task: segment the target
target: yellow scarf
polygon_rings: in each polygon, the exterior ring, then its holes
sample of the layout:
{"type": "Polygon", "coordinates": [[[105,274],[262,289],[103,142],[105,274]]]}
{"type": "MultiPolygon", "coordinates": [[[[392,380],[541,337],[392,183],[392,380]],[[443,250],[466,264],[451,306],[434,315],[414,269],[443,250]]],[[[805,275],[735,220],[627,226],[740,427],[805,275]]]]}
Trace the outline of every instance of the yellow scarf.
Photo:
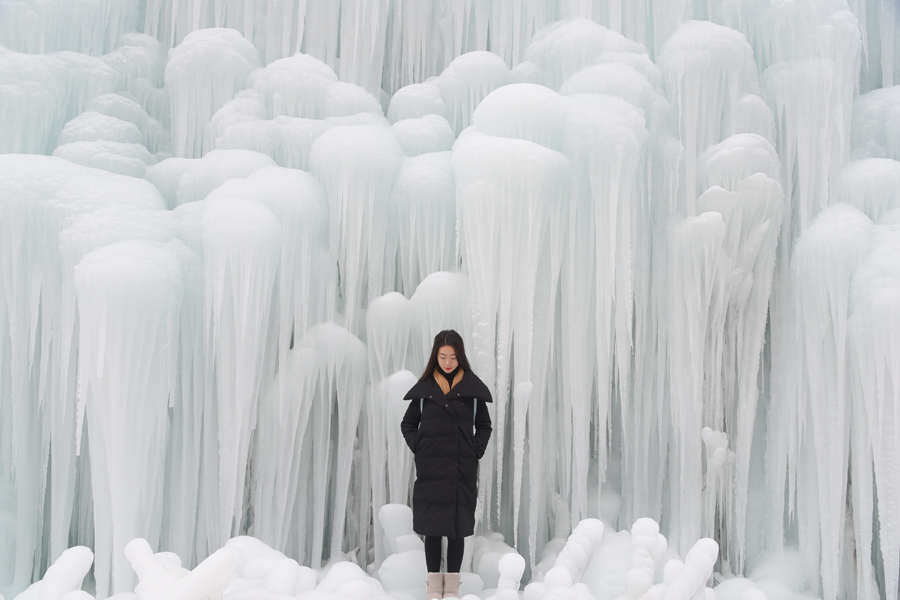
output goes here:
{"type": "Polygon", "coordinates": [[[441,367],[437,367],[433,372],[433,377],[440,387],[445,396],[447,395],[453,387],[461,381],[464,373],[462,369],[460,368],[454,378],[452,384],[448,384],[447,380],[443,375],[438,373],[437,369],[441,367]]]}

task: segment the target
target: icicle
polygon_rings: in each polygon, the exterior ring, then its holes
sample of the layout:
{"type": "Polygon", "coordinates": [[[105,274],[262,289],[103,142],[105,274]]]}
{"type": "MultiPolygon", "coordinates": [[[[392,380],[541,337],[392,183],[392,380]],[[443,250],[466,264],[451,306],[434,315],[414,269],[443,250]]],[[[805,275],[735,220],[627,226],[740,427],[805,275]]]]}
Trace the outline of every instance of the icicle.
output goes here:
{"type": "MultiPolygon", "coordinates": [[[[419,336],[418,344],[414,343],[411,349],[412,367],[423,369],[430,353],[435,335],[440,331],[446,329],[453,329],[460,333],[464,340],[472,340],[472,315],[470,299],[470,285],[468,277],[462,273],[436,272],[429,275],[419,284],[410,300],[410,306],[415,316],[416,326],[415,330],[419,336]]],[[[468,350],[467,355],[475,357],[473,350],[468,350]]],[[[469,341],[470,349],[473,343],[469,341]]]]}
{"type": "Polygon", "coordinates": [[[738,99],[747,93],[756,93],[758,89],[756,66],[753,60],[753,52],[743,35],[731,29],[710,23],[691,21],[683,24],[661,49],[658,62],[665,78],[676,121],[676,129],[684,146],[684,175],[687,215],[697,215],[696,199],[697,195],[696,172],[697,158],[707,147],[720,141],[724,130],[733,130],[738,99]]]}
{"type": "Polygon", "coordinates": [[[409,84],[393,94],[387,113],[388,117],[392,124],[405,119],[419,118],[432,114],[444,117],[449,116],[446,104],[441,96],[441,89],[433,82],[409,84]]]}
{"type": "Polygon", "coordinates": [[[131,589],[133,573],[121,559],[125,545],[134,537],[147,536],[157,541],[160,527],[168,399],[175,392],[177,333],[184,282],[177,254],[163,245],[130,240],[106,246],[88,254],[74,270],[81,328],[79,344],[79,403],[86,408],[90,432],[94,512],[107,517],[95,520],[97,562],[95,574],[99,594],[131,589]]]}
{"type": "Polygon", "coordinates": [[[673,438],[673,451],[670,459],[672,480],[678,484],[671,487],[669,506],[674,520],[668,537],[684,554],[692,540],[700,537],[701,513],[686,507],[699,505],[701,496],[701,433],[703,409],[703,360],[706,350],[706,336],[712,299],[717,292],[719,256],[726,231],[722,215],[715,211],[684,219],[673,231],[669,294],[673,299],[666,314],[671,405],[673,438]]]}
{"type": "Polygon", "coordinates": [[[473,113],[483,99],[494,90],[508,83],[509,71],[508,66],[497,55],[484,51],[475,51],[459,56],[443,71],[437,81],[444,102],[447,107],[448,119],[457,137],[470,123],[473,113]]]}
{"type": "Polygon", "coordinates": [[[891,210],[900,207],[900,162],[889,159],[870,158],[851,162],[841,171],[835,186],[834,200],[838,202],[847,202],[854,205],[876,223],[891,210]]]}
{"type": "MultiPolygon", "coordinates": [[[[503,448],[508,389],[528,381],[535,386],[531,401],[538,404],[532,421],[536,426],[542,416],[549,354],[548,321],[555,305],[555,286],[549,289],[536,287],[539,275],[554,282],[558,276],[561,256],[560,225],[562,218],[558,204],[552,202],[565,188],[570,166],[563,155],[528,141],[494,137],[479,132],[473,126],[454,146],[452,161],[456,178],[461,252],[470,277],[473,305],[473,368],[494,390],[496,417],[496,447],[503,448]],[[504,267],[514,260],[526,266],[511,272],[504,267]],[[511,368],[515,373],[515,382],[510,381],[511,368]]],[[[500,489],[503,485],[503,455],[498,453],[496,479],[500,489]]],[[[513,419],[525,422],[527,406],[513,408],[513,419]]],[[[484,502],[486,491],[492,488],[483,470],[480,493],[484,502]]],[[[521,493],[521,481],[513,480],[514,499],[521,493]]],[[[531,522],[528,531],[534,536],[537,525],[531,522]]],[[[522,455],[513,456],[514,464],[522,460],[522,455]]],[[[517,523],[518,510],[511,515],[517,523]]]]}
{"type": "Polygon", "coordinates": [[[209,525],[210,546],[218,547],[239,531],[251,433],[256,426],[258,400],[263,380],[269,378],[274,367],[274,349],[278,346],[268,337],[275,317],[272,313],[273,296],[281,249],[282,228],[272,211],[261,204],[250,200],[220,197],[208,203],[203,218],[203,238],[205,269],[205,319],[210,341],[210,356],[215,356],[218,415],[218,494],[215,500],[216,510],[209,525]]]}
{"type": "Polygon", "coordinates": [[[215,112],[245,87],[245,82],[251,71],[259,66],[257,52],[251,43],[237,32],[229,29],[204,29],[189,34],[180,45],[171,52],[165,71],[165,81],[168,88],[172,119],[172,142],[175,155],[181,157],[198,158],[214,147],[213,142],[203,131],[215,112]]]}
{"type": "Polygon", "coordinates": [[[900,161],[900,107],[900,85],[872,91],[855,99],[853,107],[852,126],[852,145],[854,158],[875,157],[885,157],[900,161]]]}
{"type": "MultiPolygon", "coordinates": [[[[860,497],[854,504],[854,520],[871,517],[871,479],[866,477],[873,465],[878,494],[877,503],[880,545],[885,586],[885,599],[894,600],[898,597],[900,530],[896,525],[900,520],[897,499],[888,491],[895,488],[898,476],[897,461],[900,454],[900,439],[896,426],[900,405],[900,373],[898,369],[898,299],[900,292],[900,271],[897,260],[900,243],[900,211],[895,209],[887,214],[873,230],[870,249],[853,277],[850,293],[850,308],[853,314],[848,321],[851,362],[853,406],[858,407],[853,413],[854,425],[851,437],[861,436],[852,451],[867,450],[856,464],[865,471],[865,476],[853,481],[853,492],[859,488],[860,497]],[[863,501],[868,510],[857,516],[856,509],[863,501]],[[868,458],[873,459],[873,463],[862,462],[868,458]]],[[[872,580],[872,564],[864,562],[861,571],[857,594],[860,598],[867,592],[876,594],[872,580]]],[[[869,559],[868,544],[871,540],[870,521],[863,521],[858,525],[867,535],[856,536],[861,560],[869,559]]]]}
{"type": "Polygon", "coordinates": [[[341,273],[341,291],[344,297],[347,322],[351,331],[357,331],[362,328],[356,317],[366,302],[390,290],[394,280],[393,262],[386,263],[383,240],[386,234],[389,211],[384,209],[390,198],[390,188],[401,165],[403,152],[389,128],[372,125],[359,126],[339,126],[330,129],[317,138],[309,152],[310,169],[325,188],[330,208],[329,226],[332,253],[336,256],[341,273]]]}
{"type": "Polygon", "coordinates": [[[450,150],[455,139],[455,135],[448,121],[440,115],[427,115],[416,119],[406,119],[395,123],[392,127],[392,131],[408,157],[415,157],[423,154],[450,150]]]}
{"type": "Polygon", "coordinates": [[[614,31],[596,23],[583,19],[571,19],[553,23],[536,32],[526,53],[526,59],[536,64],[541,74],[540,83],[556,90],[572,75],[598,61],[604,53],[625,53],[646,54],[646,48],[614,31]]]}
{"type": "Polygon", "coordinates": [[[0,144],[0,154],[17,152],[34,154],[49,153],[56,145],[58,136],[64,124],[84,110],[95,97],[115,91],[120,75],[100,59],[70,52],[35,56],[8,52],[0,54],[0,98],[6,108],[0,118],[0,127],[4,132],[0,144]]]}
{"type": "Polygon", "coordinates": [[[844,524],[849,443],[850,434],[848,400],[847,320],[849,316],[850,282],[868,247],[872,223],[866,216],[848,205],[836,204],[823,211],[796,245],[791,267],[795,302],[794,314],[798,320],[798,344],[794,351],[800,358],[801,377],[797,379],[799,405],[797,434],[808,455],[809,479],[798,473],[798,509],[802,518],[811,507],[803,504],[804,499],[815,505],[819,518],[811,523],[818,531],[809,531],[805,540],[801,524],[801,552],[813,558],[819,553],[807,544],[821,544],[821,573],[824,597],[830,600],[837,597],[844,524]]]}
{"type": "Polygon", "coordinates": [[[384,63],[386,32],[390,8],[388,0],[343,0],[341,6],[341,33],[340,37],[341,73],[342,81],[357,84],[372,94],[380,94],[382,85],[382,70],[384,63]]]}

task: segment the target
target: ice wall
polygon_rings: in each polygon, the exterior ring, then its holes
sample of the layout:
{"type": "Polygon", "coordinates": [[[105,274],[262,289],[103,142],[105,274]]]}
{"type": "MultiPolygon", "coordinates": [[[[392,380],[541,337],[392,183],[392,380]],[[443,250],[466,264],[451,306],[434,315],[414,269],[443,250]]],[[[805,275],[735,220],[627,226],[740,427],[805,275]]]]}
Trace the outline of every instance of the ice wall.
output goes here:
{"type": "Polygon", "coordinates": [[[147,584],[156,551],[170,551],[223,577],[232,559],[215,552],[246,532],[314,569],[348,554],[375,573],[398,543],[377,518],[386,503],[408,503],[413,464],[398,431],[404,393],[419,375],[435,332],[450,327],[463,333],[473,368],[493,390],[494,436],[481,464],[477,521],[488,545],[475,551],[479,559],[515,548],[525,563],[505,561],[505,582],[533,580],[532,599],[588,593],[579,581],[601,537],[632,525],[644,552],[631,560],[629,598],[703,594],[708,573],[748,573],[764,551],[800,550],[802,590],[826,598],[898,598],[900,532],[897,340],[897,212],[900,208],[900,46],[896,3],[885,0],[531,2],[523,0],[252,2],[228,0],[25,0],[0,3],[0,567],[1,593],[22,591],[73,544],[91,546],[96,558],[89,582],[100,596],[134,589],[136,572],[148,597],[176,592],[147,584]],[[662,571],[656,534],[642,518],[652,518],[687,564],[662,571]],[[563,516],[589,524],[573,533],[563,516]]]}

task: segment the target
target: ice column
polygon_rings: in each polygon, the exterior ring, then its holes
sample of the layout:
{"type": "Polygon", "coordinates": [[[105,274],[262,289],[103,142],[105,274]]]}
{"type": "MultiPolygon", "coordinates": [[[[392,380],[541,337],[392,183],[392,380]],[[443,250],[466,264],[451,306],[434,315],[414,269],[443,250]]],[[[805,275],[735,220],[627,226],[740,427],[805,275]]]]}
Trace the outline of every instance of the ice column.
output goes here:
{"type": "Polygon", "coordinates": [[[366,370],[366,346],[348,331],[333,323],[323,323],[312,328],[300,344],[301,348],[313,347],[319,358],[318,384],[312,418],[315,452],[313,467],[313,508],[310,564],[315,568],[321,562],[326,522],[330,525],[330,556],[334,557],[342,552],[345,523],[349,522],[348,497],[357,426],[365,392],[366,370]],[[331,437],[333,413],[337,409],[337,440],[331,437]],[[330,471],[332,447],[335,453],[336,472],[330,471]],[[335,480],[333,494],[328,494],[329,480],[335,480]],[[326,498],[330,495],[333,499],[332,507],[326,507],[326,498]]]}
{"type": "Polygon", "coordinates": [[[758,92],[757,72],[752,50],[743,35],[732,29],[707,22],[687,21],[660,49],[658,63],[665,77],[676,121],[676,129],[684,147],[684,166],[686,209],[688,216],[697,214],[696,200],[697,196],[696,169],[698,155],[709,146],[722,140],[722,131],[731,131],[737,115],[736,106],[739,98],[745,94],[758,92]]]}
{"type": "Polygon", "coordinates": [[[251,71],[260,65],[256,50],[250,42],[233,29],[203,29],[189,34],[179,46],[172,51],[165,69],[165,82],[168,89],[172,122],[172,140],[174,154],[179,157],[198,158],[215,147],[214,142],[204,131],[214,113],[244,88],[247,77],[251,71]]]}
{"type": "Polygon", "coordinates": [[[209,201],[202,222],[205,271],[205,318],[210,336],[210,355],[215,357],[216,373],[218,428],[218,491],[208,524],[211,548],[218,548],[240,530],[245,480],[252,432],[256,428],[258,402],[262,381],[270,377],[274,367],[274,330],[273,297],[281,250],[282,226],[269,208],[251,200],[222,197],[209,201]]]}
{"type": "Polygon", "coordinates": [[[457,136],[469,125],[474,111],[482,100],[490,93],[508,83],[509,69],[505,62],[495,54],[485,51],[473,51],[455,58],[441,74],[436,81],[447,109],[447,117],[457,136]]]}
{"type": "Polygon", "coordinates": [[[426,277],[435,272],[456,270],[456,210],[455,185],[449,152],[433,152],[405,159],[396,177],[391,194],[391,204],[396,216],[390,220],[397,225],[388,229],[388,235],[396,236],[401,287],[400,292],[410,295],[426,277]]]}
{"type": "Polygon", "coordinates": [[[670,457],[670,480],[677,483],[670,488],[669,509],[673,519],[668,538],[682,553],[686,552],[692,540],[700,538],[701,523],[700,512],[693,508],[701,504],[702,480],[701,432],[703,415],[704,359],[707,348],[707,330],[713,302],[721,284],[717,271],[722,244],[726,234],[726,224],[719,212],[707,212],[695,217],[687,217],[673,229],[671,245],[673,253],[668,286],[671,299],[667,314],[668,368],[670,380],[670,401],[672,420],[672,447],[670,457]]]}
{"type": "Polygon", "coordinates": [[[737,194],[734,206],[729,206],[728,194],[717,194],[722,203],[710,197],[707,208],[720,210],[728,223],[726,249],[722,259],[732,266],[720,274],[728,279],[723,321],[712,330],[718,332],[717,346],[708,369],[710,379],[716,382],[705,393],[706,413],[705,424],[715,429],[724,429],[731,438],[736,459],[733,484],[724,485],[720,491],[725,504],[720,514],[729,515],[727,538],[722,540],[723,551],[741,570],[743,562],[746,504],[754,425],[759,391],[757,385],[775,263],[776,248],[784,201],[779,179],[779,162],[774,149],[766,139],[756,134],[745,133],[734,135],[707,150],[700,158],[699,182],[702,188],[719,185],[737,194]]]}
{"type": "Polygon", "coordinates": [[[161,520],[167,413],[170,398],[175,393],[179,312],[184,286],[179,257],[170,247],[149,242],[127,241],[105,246],[88,254],[74,270],[80,319],[78,403],[87,413],[91,459],[94,512],[102,518],[95,519],[96,579],[99,594],[132,589],[133,575],[122,553],[127,543],[136,536],[158,538],[161,520]]]}
{"type": "MultiPolygon", "coordinates": [[[[874,462],[874,477],[879,491],[898,489],[900,442],[897,425],[900,414],[900,385],[898,324],[900,300],[900,211],[895,210],[888,213],[874,229],[870,248],[854,277],[850,292],[850,307],[852,314],[848,321],[851,361],[851,384],[853,436],[861,438],[852,445],[851,454],[860,454],[864,460],[852,463],[854,524],[856,528],[857,565],[859,570],[857,592],[859,597],[878,595],[878,591],[873,589],[874,577],[869,550],[872,538],[871,520],[873,493],[870,473],[874,462]]],[[[900,504],[894,494],[881,492],[878,496],[879,536],[885,586],[885,599],[894,600],[898,597],[898,574],[900,570],[900,527],[900,504]]]]}
{"type": "Polygon", "coordinates": [[[382,86],[382,70],[384,62],[387,23],[390,9],[389,3],[384,0],[343,0],[341,5],[340,66],[341,80],[359,85],[370,93],[380,97],[382,86]]]}
{"type": "MultiPolygon", "coordinates": [[[[555,281],[559,274],[561,213],[557,198],[566,193],[570,169],[569,160],[561,154],[530,141],[489,136],[473,127],[458,139],[453,152],[453,165],[456,178],[461,251],[469,275],[472,292],[474,330],[472,336],[474,368],[494,390],[496,448],[504,448],[504,433],[509,406],[507,396],[511,384],[514,390],[512,462],[514,466],[512,519],[518,523],[525,427],[530,399],[536,400],[529,437],[532,449],[543,447],[538,426],[543,414],[549,353],[548,320],[555,305],[555,289],[537,285],[539,280],[555,281]],[[514,367],[515,382],[509,380],[514,367]]],[[[499,455],[496,474],[499,489],[503,487],[504,456],[499,455]]],[[[492,488],[483,471],[480,492],[484,501],[486,491],[492,488]]],[[[494,509],[500,510],[499,494],[494,509]]],[[[529,529],[533,533],[536,524],[530,522],[529,529]]]]}
{"type": "MultiPolygon", "coordinates": [[[[769,445],[786,455],[790,485],[796,485],[797,514],[800,528],[800,549],[807,558],[811,572],[821,572],[824,598],[837,598],[844,530],[848,456],[851,432],[850,424],[847,341],[851,281],[867,250],[872,227],[870,219],[849,205],[836,204],[823,211],[797,243],[791,266],[791,286],[792,312],[798,324],[790,354],[796,357],[790,370],[785,370],[779,388],[790,394],[770,408],[770,422],[782,421],[787,431],[772,428],[769,445]]],[[[771,514],[783,514],[783,493],[773,506],[771,514]]],[[[771,472],[770,477],[784,479],[784,470],[771,472]]],[[[772,468],[780,468],[786,461],[782,455],[772,468]]],[[[783,486],[772,486],[773,501],[783,486]]]]}
{"type": "Polygon", "coordinates": [[[314,142],[310,152],[310,170],[324,186],[330,209],[329,224],[331,249],[337,260],[340,271],[341,291],[344,298],[346,321],[351,332],[360,330],[363,323],[357,322],[359,312],[369,301],[390,290],[393,285],[395,273],[394,262],[386,263],[384,241],[388,229],[390,192],[396,174],[402,163],[403,152],[389,128],[380,125],[336,126],[323,134],[314,142]]]}
{"type": "Polygon", "coordinates": [[[634,221],[642,195],[640,182],[648,136],[644,119],[637,108],[618,98],[596,94],[576,94],[570,98],[566,130],[566,152],[574,164],[575,181],[569,213],[562,281],[564,335],[560,351],[567,373],[562,379],[564,402],[571,403],[572,453],[571,463],[572,511],[576,519],[588,515],[587,492],[590,423],[593,419],[600,484],[604,481],[607,458],[607,425],[614,392],[623,400],[630,397],[631,382],[630,359],[623,359],[632,353],[632,334],[634,221]],[[591,389],[594,376],[598,393],[597,412],[592,409],[591,389]]]}
{"type": "MultiPolygon", "coordinates": [[[[278,549],[294,554],[297,543],[289,538],[293,523],[298,517],[296,504],[309,496],[300,484],[303,466],[311,462],[305,436],[311,435],[308,427],[320,366],[315,348],[298,347],[289,351],[286,357],[279,362],[279,371],[260,400],[258,426],[255,438],[254,458],[255,466],[250,498],[256,517],[252,530],[254,536],[278,549]]],[[[305,518],[306,514],[300,514],[298,518],[305,518]]]]}

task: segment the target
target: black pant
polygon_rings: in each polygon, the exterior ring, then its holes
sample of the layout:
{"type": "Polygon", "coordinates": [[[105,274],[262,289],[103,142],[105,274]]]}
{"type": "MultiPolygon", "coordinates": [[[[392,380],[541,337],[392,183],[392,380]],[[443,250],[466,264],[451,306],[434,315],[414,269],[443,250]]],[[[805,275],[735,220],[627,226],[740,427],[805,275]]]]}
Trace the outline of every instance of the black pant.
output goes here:
{"type": "MultiPolygon", "coordinates": [[[[425,553],[427,569],[428,573],[435,573],[440,572],[442,551],[442,536],[425,536],[425,553]]],[[[448,537],[447,560],[447,573],[459,573],[463,557],[464,549],[464,538],[454,538],[448,537]]]]}

